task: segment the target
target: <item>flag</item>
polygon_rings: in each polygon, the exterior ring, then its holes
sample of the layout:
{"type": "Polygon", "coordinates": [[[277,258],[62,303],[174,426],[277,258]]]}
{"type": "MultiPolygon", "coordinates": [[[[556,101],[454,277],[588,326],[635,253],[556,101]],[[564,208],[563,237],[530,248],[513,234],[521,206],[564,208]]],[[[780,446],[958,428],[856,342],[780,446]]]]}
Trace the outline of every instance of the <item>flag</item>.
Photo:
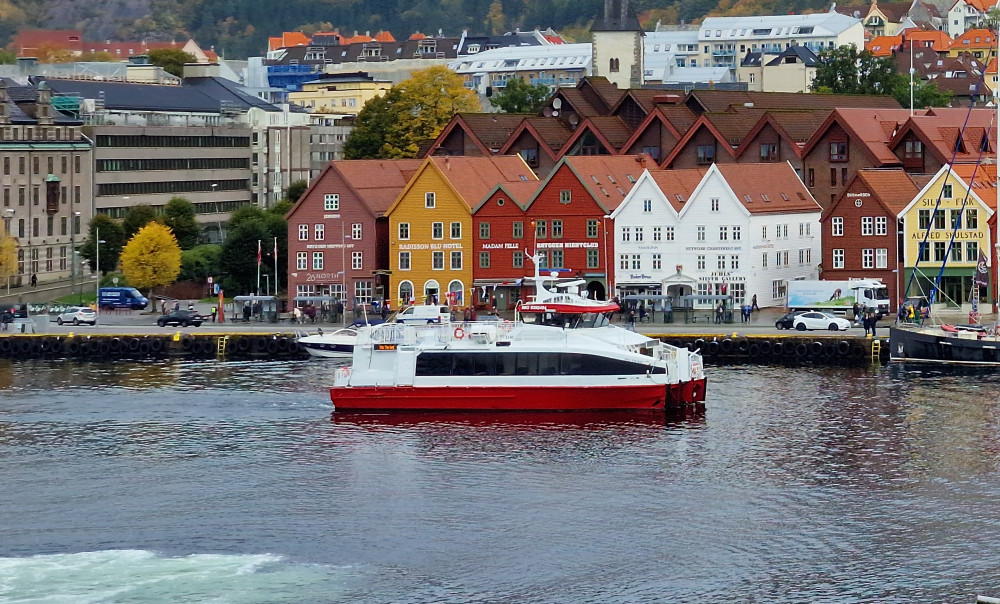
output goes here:
{"type": "Polygon", "coordinates": [[[989,269],[987,265],[987,259],[984,252],[980,249],[979,256],[975,273],[973,277],[973,284],[982,287],[987,287],[989,284],[989,269]]]}
{"type": "Polygon", "coordinates": [[[277,263],[278,253],[277,239],[275,236],[274,241],[274,246],[273,250],[275,261],[277,263]]]}
{"type": "Polygon", "coordinates": [[[258,240],[257,264],[259,266],[260,266],[262,259],[262,253],[261,240],[258,240]]]}

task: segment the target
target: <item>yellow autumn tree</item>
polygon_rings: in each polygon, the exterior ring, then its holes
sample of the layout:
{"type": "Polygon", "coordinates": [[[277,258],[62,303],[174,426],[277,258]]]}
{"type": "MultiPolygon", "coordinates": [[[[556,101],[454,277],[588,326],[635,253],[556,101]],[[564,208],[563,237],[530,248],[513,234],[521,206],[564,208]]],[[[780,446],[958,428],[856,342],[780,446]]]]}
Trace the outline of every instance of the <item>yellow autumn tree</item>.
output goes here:
{"type": "Polygon", "coordinates": [[[0,229],[0,286],[4,286],[8,283],[8,279],[17,274],[17,250],[18,244],[16,238],[4,233],[0,229]]]}
{"type": "Polygon", "coordinates": [[[120,259],[122,271],[128,283],[137,288],[151,288],[168,285],[174,282],[180,273],[181,261],[181,250],[174,235],[168,227],[156,222],[151,222],[144,226],[131,238],[122,251],[120,259]]]}

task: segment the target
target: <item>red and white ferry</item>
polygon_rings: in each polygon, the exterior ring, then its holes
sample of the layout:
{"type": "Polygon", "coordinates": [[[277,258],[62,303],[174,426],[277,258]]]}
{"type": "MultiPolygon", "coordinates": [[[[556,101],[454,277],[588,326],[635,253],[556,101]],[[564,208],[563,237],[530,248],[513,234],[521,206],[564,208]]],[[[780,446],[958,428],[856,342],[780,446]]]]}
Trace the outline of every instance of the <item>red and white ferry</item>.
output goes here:
{"type": "Polygon", "coordinates": [[[615,303],[588,299],[575,292],[557,290],[580,285],[575,281],[548,290],[545,278],[535,275],[537,296],[517,307],[514,320],[421,325],[392,323],[360,328],[354,349],[353,365],[338,370],[330,396],[337,411],[386,410],[504,410],[537,411],[585,410],[652,410],[704,401],[706,384],[701,355],[610,324],[610,315],[619,308],[615,303]]]}

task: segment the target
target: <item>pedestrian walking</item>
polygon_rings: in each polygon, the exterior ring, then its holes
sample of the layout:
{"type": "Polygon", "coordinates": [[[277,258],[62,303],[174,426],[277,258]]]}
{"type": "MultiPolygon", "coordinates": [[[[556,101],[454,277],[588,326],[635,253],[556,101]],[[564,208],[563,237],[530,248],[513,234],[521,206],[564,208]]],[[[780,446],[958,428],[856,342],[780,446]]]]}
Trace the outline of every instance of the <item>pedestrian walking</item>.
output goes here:
{"type": "Polygon", "coordinates": [[[216,318],[218,310],[217,306],[212,306],[211,311],[211,320],[214,324],[216,322],[216,318]]]}
{"type": "Polygon", "coordinates": [[[752,296],[751,311],[755,310],[759,312],[760,310],[757,300],[757,295],[755,294],[752,296]]]}
{"type": "Polygon", "coordinates": [[[634,310],[630,310],[628,316],[627,320],[628,328],[633,331],[635,331],[635,314],[636,314],[634,310]]]}
{"type": "Polygon", "coordinates": [[[249,301],[245,301],[243,307],[243,322],[249,322],[251,317],[252,308],[249,301]]]}
{"type": "Polygon", "coordinates": [[[35,288],[37,284],[37,275],[33,273],[30,278],[30,284],[32,288],[35,288]]]}
{"type": "Polygon", "coordinates": [[[293,309],[292,314],[294,323],[299,324],[303,323],[302,313],[301,309],[296,305],[293,309]]]}

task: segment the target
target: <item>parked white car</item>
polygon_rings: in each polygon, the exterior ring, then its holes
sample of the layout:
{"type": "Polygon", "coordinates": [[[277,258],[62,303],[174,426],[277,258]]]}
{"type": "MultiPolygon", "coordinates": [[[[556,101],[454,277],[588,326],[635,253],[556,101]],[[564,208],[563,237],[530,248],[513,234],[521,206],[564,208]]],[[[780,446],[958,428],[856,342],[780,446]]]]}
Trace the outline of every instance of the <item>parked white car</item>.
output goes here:
{"type": "Polygon", "coordinates": [[[92,309],[88,307],[69,307],[55,317],[56,322],[60,325],[67,323],[71,323],[75,325],[83,324],[96,325],[96,312],[92,309]]]}
{"type": "Polygon", "coordinates": [[[824,330],[837,331],[850,329],[851,325],[850,321],[833,315],[828,313],[816,311],[811,311],[800,314],[794,317],[794,325],[795,329],[800,331],[811,330],[824,330]]]}

